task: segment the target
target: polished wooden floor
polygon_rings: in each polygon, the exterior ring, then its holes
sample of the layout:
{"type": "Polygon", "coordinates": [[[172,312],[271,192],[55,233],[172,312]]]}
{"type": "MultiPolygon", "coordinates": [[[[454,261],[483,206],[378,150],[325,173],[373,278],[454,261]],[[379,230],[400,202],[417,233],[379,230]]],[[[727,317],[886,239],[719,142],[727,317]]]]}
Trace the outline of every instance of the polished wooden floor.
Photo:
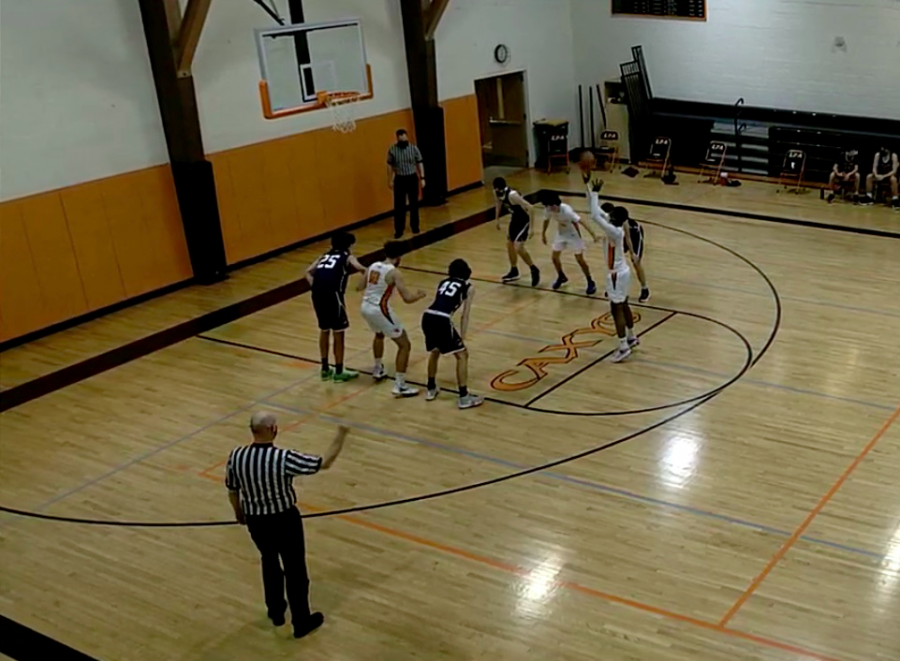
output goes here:
{"type": "MultiPolygon", "coordinates": [[[[291,300],[5,412],[0,417],[0,503],[54,516],[134,523],[205,523],[230,518],[220,469],[230,447],[246,441],[248,413],[265,407],[280,415],[281,444],[321,452],[336,422],[350,424],[353,434],[334,470],[299,484],[305,512],[319,514],[423,497],[386,507],[321,516],[307,521],[313,604],[327,614],[326,626],[308,640],[296,641],[266,625],[256,553],[244,529],[234,526],[100,526],[0,515],[0,613],[105,661],[312,659],[324,661],[432,659],[666,661],[778,659],[894,660],[900,658],[900,356],[900,240],[631,204],[632,214],[647,221],[647,267],[654,296],[639,312],[643,344],[632,360],[616,366],[603,359],[613,347],[605,302],[587,297],[573,261],[565,293],[496,283],[506,266],[503,236],[489,223],[406,256],[406,277],[414,286],[432,290],[452,257],[463,256],[474,266],[477,294],[470,336],[472,389],[491,398],[480,410],[459,412],[452,397],[397,401],[365,376],[348,385],[322,384],[317,377],[315,323],[307,296],[291,300]]],[[[216,288],[187,290],[2,355],[3,384],[8,387],[209,309],[296,278],[319,245],[249,268],[216,288]]],[[[740,190],[628,180],[611,182],[608,193],[897,232],[900,217],[885,209],[861,209],[775,193],[772,186],[747,184],[740,190]]],[[[417,325],[426,302],[396,306],[415,343],[410,379],[423,381],[425,352],[417,325]]],[[[426,219],[432,226],[485,207],[485,191],[474,191],[426,219]]],[[[350,366],[368,369],[370,338],[356,314],[348,335],[350,366]]],[[[520,187],[576,188],[572,179],[524,174],[520,187]]],[[[360,253],[374,247],[388,230],[384,223],[360,231],[360,253]]],[[[538,238],[529,243],[550,284],[549,256],[538,238]]],[[[444,361],[440,380],[452,389],[452,363],[444,361]]],[[[599,273],[599,247],[588,255],[599,273]]]]}

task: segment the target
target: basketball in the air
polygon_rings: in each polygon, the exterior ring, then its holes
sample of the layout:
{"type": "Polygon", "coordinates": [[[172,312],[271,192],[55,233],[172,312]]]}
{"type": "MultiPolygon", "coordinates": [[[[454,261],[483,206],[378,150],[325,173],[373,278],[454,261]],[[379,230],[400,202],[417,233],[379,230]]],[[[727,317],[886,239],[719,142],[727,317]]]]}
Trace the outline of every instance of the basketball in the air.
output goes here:
{"type": "Polygon", "coordinates": [[[583,151],[579,160],[579,167],[584,175],[590,175],[596,164],[596,158],[592,152],[588,150],[583,151]]]}

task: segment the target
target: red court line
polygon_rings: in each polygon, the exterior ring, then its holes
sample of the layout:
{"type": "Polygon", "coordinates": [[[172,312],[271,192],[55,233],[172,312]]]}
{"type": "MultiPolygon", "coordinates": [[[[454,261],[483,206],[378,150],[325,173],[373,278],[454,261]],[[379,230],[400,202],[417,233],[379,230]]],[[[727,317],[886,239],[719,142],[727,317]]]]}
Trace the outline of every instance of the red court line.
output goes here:
{"type": "MultiPolygon", "coordinates": [[[[681,614],[634,600],[614,595],[591,588],[572,581],[563,580],[558,582],[559,586],[574,592],[648,613],[763,646],[804,656],[814,661],[839,661],[838,659],[814,652],[795,645],[728,628],[716,623],[681,614]]],[[[352,515],[339,515],[335,518],[399,539],[429,548],[501,571],[519,576],[527,576],[530,572],[525,568],[432,540],[400,530],[379,524],[352,515]]],[[[320,512],[325,510],[304,504],[303,508],[310,511],[320,512]]]]}
{"type": "Polygon", "coordinates": [[[853,461],[845,470],[798,527],[771,558],[759,575],[755,577],[748,587],[719,622],[720,626],[724,627],[739,611],[769,575],[775,567],[806,531],[813,521],[821,512],[892,425],[900,416],[900,405],[887,420],[886,420],[853,461]]]}

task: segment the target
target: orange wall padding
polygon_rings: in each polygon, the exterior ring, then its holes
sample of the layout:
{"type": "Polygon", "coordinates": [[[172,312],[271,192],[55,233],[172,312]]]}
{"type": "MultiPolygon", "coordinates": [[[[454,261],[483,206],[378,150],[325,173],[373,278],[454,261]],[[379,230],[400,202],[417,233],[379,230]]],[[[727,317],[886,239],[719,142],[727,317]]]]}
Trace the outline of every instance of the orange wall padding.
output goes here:
{"type": "Polygon", "coordinates": [[[5,202],[0,205],[0,340],[7,340],[190,278],[191,270],[169,166],[158,166],[143,170],[5,202]]]}
{"type": "MultiPolygon", "coordinates": [[[[159,166],[0,203],[0,341],[5,341],[191,278],[192,274],[169,166],[159,166]]],[[[325,128],[208,155],[214,169],[227,260],[230,265],[386,212],[392,208],[392,195],[387,186],[385,158],[396,129],[403,126],[415,135],[410,109],[358,120],[356,132],[347,135],[325,128]]],[[[451,190],[480,181],[482,172],[476,98],[472,95],[444,101],[447,153],[448,185],[451,190]]]]}

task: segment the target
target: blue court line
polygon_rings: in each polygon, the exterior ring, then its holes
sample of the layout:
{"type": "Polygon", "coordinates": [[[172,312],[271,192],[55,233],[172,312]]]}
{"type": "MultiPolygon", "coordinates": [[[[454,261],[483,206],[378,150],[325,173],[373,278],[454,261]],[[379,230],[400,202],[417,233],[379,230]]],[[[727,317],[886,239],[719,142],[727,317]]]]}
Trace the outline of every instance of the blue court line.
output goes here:
{"type": "MultiPolygon", "coordinates": [[[[163,445],[154,448],[117,466],[102,474],[90,480],[68,490],[48,500],[34,508],[33,511],[40,512],[51,506],[124,470],[143,461],[191,439],[205,431],[218,425],[241,413],[246,412],[258,404],[265,402],[269,399],[297,386],[319,377],[319,371],[311,367],[311,374],[290,383],[281,389],[268,393],[244,406],[230,412],[219,418],[200,427],[189,433],[163,445]]],[[[368,348],[355,354],[350,358],[355,358],[369,350],[368,348]]]]}
{"type": "MultiPolygon", "coordinates": [[[[740,383],[749,384],[778,389],[790,392],[854,404],[893,412],[894,407],[865,400],[845,397],[802,388],[755,379],[746,376],[740,379],[740,383]]],[[[697,367],[645,358],[639,355],[632,357],[631,362],[637,362],[676,369],[687,372],[727,379],[733,375],[697,367]]],[[[554,344],[548,340],[490,329],[481,332],[519,340],[547,345],[554,344]]]]}
{"type": "MultiPolygon", "coordinates": [[[[784,537],[791,537],[792,532],[730,516],[646,496],[618,488],[552,471],[539,471],[538,475],[639,502],[659,506],[756,530],[784,537]]],[[[445,444],[328,415],[320,414],[319,418],[333,424],[342,424],[352,428],[415,444],[490,463],[517,471],[526,469],[531,467],[488,455],[445,444]]],[[[853,547],[822,539],[803,535],[799,538],[804,541],[884,561],[886,556],[869,550],[853,547]]],[[[269,406],[300,415],[311,415],[315,412],[284,405],[269,401],[269,406]]]]}

